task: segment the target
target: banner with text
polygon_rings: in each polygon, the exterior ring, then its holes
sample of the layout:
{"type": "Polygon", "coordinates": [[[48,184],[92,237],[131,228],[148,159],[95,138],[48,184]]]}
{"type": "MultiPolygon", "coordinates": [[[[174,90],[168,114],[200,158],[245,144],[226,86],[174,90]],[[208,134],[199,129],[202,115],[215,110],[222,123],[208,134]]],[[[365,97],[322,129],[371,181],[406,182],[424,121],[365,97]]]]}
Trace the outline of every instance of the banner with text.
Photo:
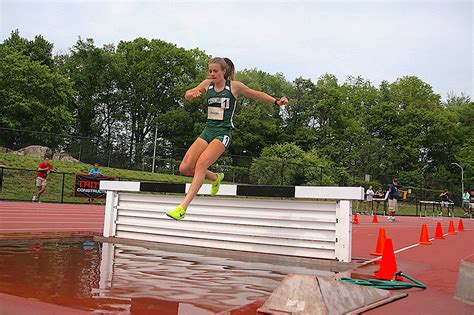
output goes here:
{"type": "Polygon", "coordinates": [[[76,197],[88,198],[97,199],[106,199],[106,191],[99,189],[101,180],[114,180],[114,177],[102,176],[97,176],[82,174],[76,174],[75,180],[74,195],[76,197]]]}

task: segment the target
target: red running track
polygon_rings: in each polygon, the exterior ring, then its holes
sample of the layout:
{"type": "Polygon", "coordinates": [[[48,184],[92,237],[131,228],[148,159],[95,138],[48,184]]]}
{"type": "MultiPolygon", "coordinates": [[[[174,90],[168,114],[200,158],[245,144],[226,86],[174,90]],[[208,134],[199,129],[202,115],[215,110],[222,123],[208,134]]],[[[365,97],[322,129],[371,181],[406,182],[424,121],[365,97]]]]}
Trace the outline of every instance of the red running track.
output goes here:
{"type": "MultiPolygon", "coordinates": [[[[446,234],[450,219],[407,217],[398,217],[399,222],[387,223],[383,217],[379,217],[379,223],[371,223],[372,217],[361,215],[359,219],[360,225],[353,225],[353,258],[368,260],[375,258],[369,254],[375,250],[380,227],[385,228],[386,236],[392,239],[396,255],[398,269],[424,283],[428,286],[427,290],[410,289],[403,291],[410,295],[406,298],[366,312],[371,314],[474,314],[474,305],[469,305],[454,299],[456,281],[461,260],[474,254],[474,220],[463,219],[465,231],[459,232],[455,235],[446,235],[443,240],[432,240],[432,245],[416,245],[419,241],[422,223],[428,224],[429,238],[433,238],[437,221],[442,223],[443,231],[446,234]]],[[[6,235],[24,234],[24,238],[31,234],[25,233],[58,232],[88,232],[101,235],[103,226],[104,206],[13,202],[0,202],[0,239],[6,235]]],[[[372,263],[352,270],[353,274],[372,275],[379,267],[372,263]]],[[[454,222],[457,229],[459,219],[455,217],[454,222]]]]}
{"type": "MultiPolygon", "coordinates": [[[[371,223],[372,218],[368,216],[359,216],[360,225],[353,225],[353,257],[368,259],[376,258],[369,253],[375,251],[377,242],[379,229],[383,227],[387,237],[392,239],[396,258],[398,271],[402,271],[427,285],[427,290],[412,289],[402,291],[410,294],[405,298],[400,300],[366,312],[366,314],[457,314],[474,314],[474,305],[469,305],[454,299],[457,278],[461,260],[471,256],[474,252],[474,220],[462,219],[465,231],[456,231],[456,235],[447,235],[450,218],[439,218],[397,217],[400,222],[390,223],[380,216],[378,224],[371,223]],[[420,238],[422,224],[427,224],[429,236],[432,240],[432,245],[417,245],[420,238]],[[433,239],[437,222],[441,223],[445,239],[433,239]]],[[[371,275],[380,268],[373,263],[353,270],[353,274],[362,274],[371,275]]],[[[459,218],[453,218],[454,223],[457,230],[459,218]]]]}
{"type": "Polygon", "coordinates": [[[39,203],[13,202],[4,202],[0,201],[0,234],[13,233],[30,233],[53,232],[88,232],[102,234],[104,215],[104,206],[97,205],[65,204],[39,203]]]}

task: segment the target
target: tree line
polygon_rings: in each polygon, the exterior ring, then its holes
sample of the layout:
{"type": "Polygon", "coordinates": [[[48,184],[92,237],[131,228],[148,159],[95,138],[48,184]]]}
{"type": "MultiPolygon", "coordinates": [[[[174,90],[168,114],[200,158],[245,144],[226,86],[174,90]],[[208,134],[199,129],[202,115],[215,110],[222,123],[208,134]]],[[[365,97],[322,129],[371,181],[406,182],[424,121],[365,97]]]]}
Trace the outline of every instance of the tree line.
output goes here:
{"type": "MultiPolygon", "coordinates": [[[[248,157],[246,164],[253,182],[264,184],[351,184],[350,174],[392,174],[401,177],[405,183],[421,186],[425,177],[440,178],[440,183],[459,180],[460,170],[450,163],[457,163],[463,166],[467,183],[472,181],[474,170],[474,106],[469,96],[449,94],[444,102],[429,84],[414,76],[404,76],[392,82],[383,81],[378,86],[359,76],[340,81],[333,74],[323,74],[316,81],[301,77],[289,82],[282,73],[270,74],[255,68],[237,71],[236,78],[251,87],[276,96],[286,95],[291,101],[285,108],[244,98],[238,99],[234,120],[235,128],[228,156],[223,157],[221,163],[242,166],[242,157],[248,157]]],[[[169,148],[188,148],[205,125],[206,103],[203,99],[184,101],[184,92],[205,79],[210,56],[200,49],[184,49],[163,40],[141,38],[97,47],[92,39],[79,39],[68,51],[53,55],[53,45],[40,35],[31,40],[22,37],[17,29],[0,44],[0,128],[36,131],[43,134],[2,132],[0,145],[14,149],[33,144],[43,144],[59,150],[75,152],[80,148],[84,160],[113,155],[130,165],[142,165],[153,153],[155,132],[158,140],[159,156],[178,159],[169,148]]]]}

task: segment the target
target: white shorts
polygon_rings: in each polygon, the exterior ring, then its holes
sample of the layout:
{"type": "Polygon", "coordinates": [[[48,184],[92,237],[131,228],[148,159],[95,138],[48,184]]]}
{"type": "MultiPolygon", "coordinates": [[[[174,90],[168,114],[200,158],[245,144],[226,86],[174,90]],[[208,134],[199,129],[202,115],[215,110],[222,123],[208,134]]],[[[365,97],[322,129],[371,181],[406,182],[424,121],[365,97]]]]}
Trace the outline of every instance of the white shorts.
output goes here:
{"type": "Polygon", "coordinates": [[[388,210],[390,211],[388,212],[397,212],[398,210],[398,204],[397,199],[389,199],[388,202],[389,206],[388,210]]]}
{"type": "Polygon", "coordinates": [[[450,205],[451,204],[447,201],[441,201],[441,207],[446,207],[447,209],[450,205]]]}
{"type": "Polygon", "coordinates": [[[44,188],[47,184],[47,182],[46,178],[43,178],[38,176],[36,179],[36,186],[39,187],[43,186],[44,188]]]}

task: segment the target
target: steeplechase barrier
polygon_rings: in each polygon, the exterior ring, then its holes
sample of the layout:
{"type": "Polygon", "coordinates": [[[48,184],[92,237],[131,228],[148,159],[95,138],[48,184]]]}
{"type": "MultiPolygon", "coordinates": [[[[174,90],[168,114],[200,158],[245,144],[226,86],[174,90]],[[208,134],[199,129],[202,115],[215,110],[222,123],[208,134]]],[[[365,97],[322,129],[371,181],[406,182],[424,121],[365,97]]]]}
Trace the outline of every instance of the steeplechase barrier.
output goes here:
{"type": "Polygon", "coordinates": [[[352,200],[364,200],[364,191],[362,187],[269,186],[245,185],[222,185],[217,195],[213,197],[205,196],[210,194],[211,185],[205,183],[187,210],[187,216],[179,222],[166,217],[165,212],[173,209],[182,201],[183,195],[190,189],[190,184],[112,181],[101,181],[99,189],[107,191],[106,207],[104,222],[104,237],[118,238],[239,251],[336,260],[347,262],[351,261],[352,226],[351,219],[352,200]]]}

